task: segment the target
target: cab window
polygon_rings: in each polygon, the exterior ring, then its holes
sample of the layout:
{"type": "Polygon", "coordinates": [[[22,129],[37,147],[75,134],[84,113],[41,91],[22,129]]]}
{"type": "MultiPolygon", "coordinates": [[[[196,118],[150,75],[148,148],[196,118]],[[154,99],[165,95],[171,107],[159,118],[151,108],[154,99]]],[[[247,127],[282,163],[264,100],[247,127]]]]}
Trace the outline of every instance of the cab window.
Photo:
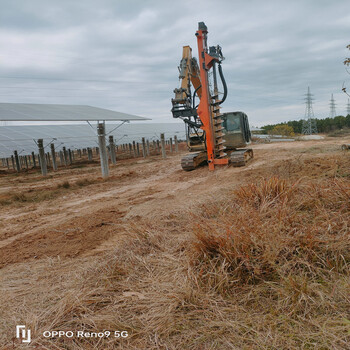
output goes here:
{"type": "Polygon", "coordinates": [[[239,116],[229,115],[227,115],[226,120],[226,130],[229,131],[240,131],[240,120],[239,116]]]}

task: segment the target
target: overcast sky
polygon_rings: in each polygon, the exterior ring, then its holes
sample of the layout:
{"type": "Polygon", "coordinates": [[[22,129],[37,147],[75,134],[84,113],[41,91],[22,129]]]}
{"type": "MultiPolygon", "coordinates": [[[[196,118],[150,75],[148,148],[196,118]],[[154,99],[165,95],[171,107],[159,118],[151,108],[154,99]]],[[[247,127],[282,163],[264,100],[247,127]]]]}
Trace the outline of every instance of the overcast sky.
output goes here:
{"type": "Polygon", "coordinates": [[[345,80],[350,88],[350,78],[342,62],[350,53],[346,48],[350,41],[350,0],[258,1],[198,1],[68,0],[53,1],[45,0],[0,0],[0,102],[86,104],[152,118],[156,122],[174,122],[170,111],[173,91],[179,84],[177,67],[181,58],[183,45],[190,45],[196,57],[197,51],[195,33],[200,20],[207,24],[209,32],[209,45],[222,45],[224,57],[223,69],[228,85],[228,97],[223,106],[223,112],[241,110],[247,113],[253,126],[303,118],[305,108],[303,99],[309,85],[315,98],[314,105],[315,116],[321,118],[329,115],[329,100],[333,92],[337,105],[337,114],[346,114],[347,96],[340,91],[345,80]]]}

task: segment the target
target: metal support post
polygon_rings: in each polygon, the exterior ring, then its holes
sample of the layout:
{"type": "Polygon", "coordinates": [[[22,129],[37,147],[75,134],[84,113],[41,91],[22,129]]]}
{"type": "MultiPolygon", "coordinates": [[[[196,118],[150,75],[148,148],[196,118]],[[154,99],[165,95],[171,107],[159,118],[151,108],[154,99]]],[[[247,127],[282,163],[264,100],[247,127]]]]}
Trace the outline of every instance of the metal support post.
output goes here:
{"type": "Polygon", "coordinates": [[[91,148],[89,148],[87,149],[88,161],[92,161],[93,156],[93,152],[91,148]]]}
{"type": "Polygon", "coordinates": [[[109,174],[108,161],[107,151],[106,147],[105,132],[105,124],[103,123],[99,123],[97,127],[98,137],[99,149],[100,155],[100,159],[102,175],[103,178],[107,178],[109,174]]]}
{"type": "Polygon", "coordinates": [[[36,161],[35,154],[33,151],[32,154],[33,167],[36,168],[36,161]]]}
{"type": "Polygon", "coordinates": [[[21,170],[19,159],[17,150],[15,150],[14,153],[15,162],[16,166],[16,171],[18,172],[22,171],[21,170]]]}
{"type": "Polygon", "coordinates": [[[45,155],[45,152],[43,144],[43,139],[38,139],[37,141],[39,153],[40,164],[41,168],[42,175],[45,176],[47,175],[47,167],[45,155]]]}
{"type": "Polygon", "coordinates": [[[150,154],[150,144],[148,139],[147,138],[146,145],[146,154],[149,158],[150,154]]]}
{"type": "Polygon", "coordinates": [[[178,140],[176,134],[174,137],[175,148],[175,152],[178,153],[179,149],[178,148],[178,140]]]}
{"type": "Polygon", "coordinates": [[[114,142],[113,135],[110,135],[109,138],[109,145],[110,153],[112,164],[116,164],[116,153],[115,146],[114,142]]]}
{"type": "Polygon", "coordinates": [[[56,158],[55,147],[53,143],[52,142],[50,146],[51,148],[52,164],[54,172],[55,171],[57,171],[57,165],[56,158]]]}
{"type": "Polygon", "coordinates": [[[166,157],[165,142],[165,137],[163,132],[161,135],[161,144],[162,154],[162,158],[165,159],[166,157]]]}
{"type": "Polygon", "coordinates": [[[146,138],[142,137],[142,150],[143,158],[146,158],[146,146],[145,139],[146,138]]]}
{"type": "Polygon", "coordinates": [[[68,164],[68,156],[67,152],[66,147],[64,147],[62,148],[64,160],[64,165],[67,166],[68,164]]]}
{"type": "Polygon", "coordinates": [[[135,159],[137,155],[136,152],[136,144],[134,140],[133,142],[133,151],[134,157],[135,159]]]}
{"type": "Polygon", "coordinates": [[[73,162],[72,157],[72,153],[71,149],[68,149],[69,164],[70,165],[72,165],[73,162]]]}

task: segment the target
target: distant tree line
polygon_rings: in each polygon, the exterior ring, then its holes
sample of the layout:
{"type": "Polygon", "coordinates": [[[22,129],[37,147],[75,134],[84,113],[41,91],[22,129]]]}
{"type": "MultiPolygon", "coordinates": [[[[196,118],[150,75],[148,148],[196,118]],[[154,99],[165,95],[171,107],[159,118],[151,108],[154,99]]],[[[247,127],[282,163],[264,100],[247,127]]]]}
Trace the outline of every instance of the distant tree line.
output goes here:
{"type": "MultiPolygon", "coordinates": [[[[325,133],[345,128],[350,128],[350,114],[345,117],[343,116],[338,116],[331,118],[319,119],[315,118],[317,129],[319,133],[325,133]]],[[[275,133],[276,127],[288,126],[292,128],[294,133],[298,134],[302,133],[302,129],[303,119],[299,120],[290,121],[282,123],[275,124],[271,124],[261,127],[264,134],[268,134],[275,133]]]]}

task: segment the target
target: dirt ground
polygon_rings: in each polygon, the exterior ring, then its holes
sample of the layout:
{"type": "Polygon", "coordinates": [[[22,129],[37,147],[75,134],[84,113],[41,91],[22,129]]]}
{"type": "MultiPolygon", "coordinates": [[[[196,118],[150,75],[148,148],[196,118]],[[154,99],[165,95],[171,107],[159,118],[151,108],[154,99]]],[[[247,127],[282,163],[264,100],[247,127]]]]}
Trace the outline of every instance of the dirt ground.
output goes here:
{"type": "MultiPolygon", "coordinates": [[[[270,143],[252,145],[255,157],[245,168],[218,167],[216,171],[210,173],[206,166],[191,172],[185,172],[181,169],[180,160],[184,153],[170,155],[164,160],[157,156],[144,159],[119,161],[117,165],[110,167],[110,178],[104,181],[100,177],[100,168],[98,163],[72,169],[59,169],[57,173],[50,172],[48,178],[42,178],[38,171],[19,174],[0,174],[0,196],[3,200],[0,210],[0,290],[2,300],[7,300],[6,310],[2,317],[12,316],[10,324],[3,319],[0,324],[0,333],[7,334],[10,326],[22,321],[16,310],[31,303],[38,303],[44,286],[40,284],[40,275],[45,276],[45,292],[50,293],[56,289],[59,282],[58,275],[67,274],[82,265],[91,263],[96,257],[100,258],[123,243],[133,239],[133,230],[138,223],[145,220],[157,222],[160,218],[169,217],[175,213],[184,215],[198,206],[245,181],[259,176],[259,169],[270,163],[314,153],[320,155],[325,149],[341,153],[340,145],[350,141],[345,139],[326,138],[322,140],[270,143]],[[49,279],[46,268],[54,259],[67,262],[61,271],[52,269],[49,279]],[[30,277],[35,272],[35,281],[30,277]],[[85,183],[78,183],[83,179],[87,179],[85,183]],[[7,332],[1,331],[2,326],[7,332]]],[[[3,340],[2,344],[11,343],[11,339],[3,340]]]]}

